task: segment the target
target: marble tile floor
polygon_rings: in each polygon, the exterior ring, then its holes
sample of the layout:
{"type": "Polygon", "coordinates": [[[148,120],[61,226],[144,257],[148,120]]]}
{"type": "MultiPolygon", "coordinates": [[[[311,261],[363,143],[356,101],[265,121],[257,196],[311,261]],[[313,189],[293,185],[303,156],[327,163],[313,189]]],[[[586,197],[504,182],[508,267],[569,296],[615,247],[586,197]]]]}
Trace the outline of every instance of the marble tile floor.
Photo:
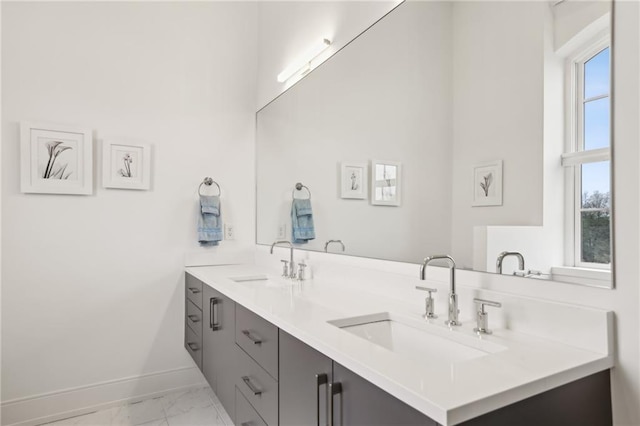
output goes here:
{"type": "Polygon", "coordinates": [[[47,426],[198,426],[233,426],[231,419],[224,409],[216,396],[209,387],[181,391],[158,397],[118,406],[84,415],[69,418],[45,424],[47,426]]]}

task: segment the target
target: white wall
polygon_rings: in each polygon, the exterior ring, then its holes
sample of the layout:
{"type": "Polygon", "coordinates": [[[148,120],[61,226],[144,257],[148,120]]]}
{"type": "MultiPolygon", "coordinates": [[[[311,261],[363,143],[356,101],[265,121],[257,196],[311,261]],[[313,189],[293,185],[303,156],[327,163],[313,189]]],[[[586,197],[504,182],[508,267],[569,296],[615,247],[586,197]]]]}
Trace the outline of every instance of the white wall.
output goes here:
{"type": "Polygon", "coordinates": [[[453,11],[454,32],[453,43],[454,94],[453,109],[453,133],[452,250],[460,267],[472,268],[473,226],[492,225],[542,225],[543,93],[544,71],[540,60],[543,56],[543,38],[545,2],[483,2],[454,2],[453,11]],[[472,186],[471,182],[472,168],[476,163],[503,159],[503,205],[498,207],[471,207],[472,186]]]}
{"type": "Polygon", "coordinates": [[[595,25],[601,29],[606,29],[610,21],[611,2],[607,0],[585,1],[575,1],[569,0],[560,3],[553,6],[554,35],[554,39],[553,43],[556,51],[567,47],[570,50],[584,44],[591,37],[593,37],[593,30],[583,34],[586,27],[595,25]]]}
{"type": "Polygon", "coordinates": [[[401,0],[381,1],[305,1],[301,2],[281,1],[268,1],[259,3],[259,42],[258,105],[260,109],[297,81],[295,78],[284,83],[279,83],[276,79],[277,75],[319,41],[327,37],[332,41],[331,46],[312,63],[313,68],[336,52],[398,4],[401,0]]]}
{"type": "Polygon", "coordinates": [[[450,247],[451,113],[451,5],[443,2],[409,2],[402,5],[328,61],[310,78],[304,79],[258,114],[257,134],[258,178],[258,243],[269,244],[278,238],[277,231],[280,224],[290,225],[291,192],[297,181],[308,186],[312,193],[316,239],[304,245],[304,249],[323,250],[326,240],[339,238],[344,241],[347,253],[376,258],[420,262],[426,253],[448,252],[450,247]],[[400,207],[374,206],[367,200],[340,199],[339,161],[369,163],[371,159],[402,162],[402,201],[400,207]]]}
{"type": "MultiPolygon", "coordinates": [[[[254,177],[253,156],[257,55],[257,5],[253,3],[2,3],[2,250],[5,256],[2,272],[2,371],[3,425],[20,419],[18,411],[32,409],[19,403],[24,398],[127,378],[121,391],[97,396],[86,404],[103,402],[99,398],[115,399],[201,380],[183,346],[183,270],[185,251],[200,251],[196,243],[196,190],[203,177],[212,176],[222,186],[224,219],[235,224],[237,242],[223,242],[221,249],[254,242],[254,177]],[[148,191],[103,190],[98,179],[93,196],[36,195],[19,193],[19,120],[80,124],[93,128],[97,139],[110,136],[143,140],[153,145],[152,189],[148,191]],[[145,385],[156,373],[165,371],[173,380],[158,379],[154,385],[145,385]]],[[[49,412],[74,408],[49,399],[49,412]]],[[[99,177],[101,154],[97,144],[94,176],[99,177]]],[[[48,412],[21,413],[34,418],[48,412]]],[[[219,249],[206,251],[213,257],[219,249]]]]}

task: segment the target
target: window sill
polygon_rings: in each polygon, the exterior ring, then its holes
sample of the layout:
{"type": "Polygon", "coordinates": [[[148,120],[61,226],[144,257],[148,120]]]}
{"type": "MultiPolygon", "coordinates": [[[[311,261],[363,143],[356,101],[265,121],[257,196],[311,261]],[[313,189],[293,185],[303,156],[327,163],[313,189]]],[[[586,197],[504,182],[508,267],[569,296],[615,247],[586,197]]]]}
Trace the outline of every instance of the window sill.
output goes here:
{"type": "Polygon", "coordinates": [[[568,282],[590,284],[610,288],[612,287],[612,274],[610,270],[573,267],[551,267],[551,273],[554,280],[568,282]]]}

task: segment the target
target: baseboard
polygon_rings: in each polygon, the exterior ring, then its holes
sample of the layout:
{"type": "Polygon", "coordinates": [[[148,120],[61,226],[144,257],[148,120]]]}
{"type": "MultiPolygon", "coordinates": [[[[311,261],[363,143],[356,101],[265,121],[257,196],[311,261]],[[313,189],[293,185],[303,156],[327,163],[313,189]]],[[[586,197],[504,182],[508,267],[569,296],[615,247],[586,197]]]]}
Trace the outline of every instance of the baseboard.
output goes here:
{"type": "Polygon", "coordinates": [[[23,398],[1,402],[1,425],[6,426],[33,426],[66,418],[81,415],[108,408],[125,403],[158,396],[178,390],[193,388],[206,385],[206,381],[199,370],[195,366],[176,369],[120,379],[23,398]]]}

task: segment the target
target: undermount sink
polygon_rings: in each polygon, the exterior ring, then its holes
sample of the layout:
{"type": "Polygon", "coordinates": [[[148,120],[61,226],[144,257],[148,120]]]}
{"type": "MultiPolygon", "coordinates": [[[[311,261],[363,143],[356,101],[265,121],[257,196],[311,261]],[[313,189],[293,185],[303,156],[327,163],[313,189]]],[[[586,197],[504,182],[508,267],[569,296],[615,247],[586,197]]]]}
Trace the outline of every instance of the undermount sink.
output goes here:
{"type": "Polygon", "coordinates": [[[261,275],[240,276],[234,277],[230,277],[231,280],[235,282],[241,282],[262,281],[266,281],[270,279],[266,275],[260,274],[261,275]]]}
{"type": "Polygon", "coordinates": [[[292,283],[280,278],[273,278],[263,274],[253,275],[240,276],[228,277],[231,281],[242,284],[247,284],[262,285],[266,287],[279,287],[283,288],[292,283]]]}
{"type": "Polygon", "coordinates": [[[384,312],[374,314],[328,321],[332,325],[404,357],[420,362],[440,362],[453,363],[481,357],[507,349],[506,347],[493,342],[489,342],[478,337],[464,334],[430,324],[425,321],[384,312]]]}

